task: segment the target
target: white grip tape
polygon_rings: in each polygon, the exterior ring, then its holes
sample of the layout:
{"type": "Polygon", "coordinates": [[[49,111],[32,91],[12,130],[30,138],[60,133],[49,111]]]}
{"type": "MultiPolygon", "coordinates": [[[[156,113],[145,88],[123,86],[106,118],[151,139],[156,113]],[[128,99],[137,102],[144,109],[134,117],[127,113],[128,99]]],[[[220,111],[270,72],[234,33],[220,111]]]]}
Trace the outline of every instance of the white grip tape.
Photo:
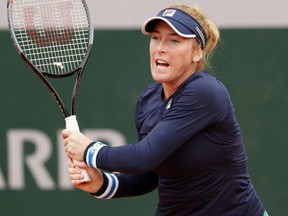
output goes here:
{"type": "MultiPolygon", "coordinates": [[[[70,130],[80,131],[77,120],[75,115],[70,116],[65,118],[66,125],[66,129],[72,129],[70,130]]],[[[85,169],[81,169],[82,174],[84,177],[81,181],[81,183],[90,182],[91,180],[91,179],[88,173],[85,169]]]]}
{"type": "Polygon", "coordinates": [[[66,118],[65,117],[66,127],[68,129],[79,131],[80,131],[77,120],[75,115],[71,115],[73,116],[70,116],[66,118]]]}

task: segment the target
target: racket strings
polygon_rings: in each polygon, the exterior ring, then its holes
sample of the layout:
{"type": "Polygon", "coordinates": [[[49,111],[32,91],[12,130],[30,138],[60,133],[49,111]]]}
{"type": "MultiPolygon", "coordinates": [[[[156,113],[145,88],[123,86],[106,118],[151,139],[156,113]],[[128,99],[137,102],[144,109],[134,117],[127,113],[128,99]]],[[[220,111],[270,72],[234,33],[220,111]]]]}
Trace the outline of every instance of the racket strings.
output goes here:
{"type": "Polygon", "coordinates": [[[12,23],[15,35],[21,48],[28,59],[37,67],[44,72],[55,75],[64,75],[73,71],[80,67],[86,55],[89,44],[90,34],[90,24],[86,9],[82,1],[80,0],[14,0],[12,11],[12,23]]]}

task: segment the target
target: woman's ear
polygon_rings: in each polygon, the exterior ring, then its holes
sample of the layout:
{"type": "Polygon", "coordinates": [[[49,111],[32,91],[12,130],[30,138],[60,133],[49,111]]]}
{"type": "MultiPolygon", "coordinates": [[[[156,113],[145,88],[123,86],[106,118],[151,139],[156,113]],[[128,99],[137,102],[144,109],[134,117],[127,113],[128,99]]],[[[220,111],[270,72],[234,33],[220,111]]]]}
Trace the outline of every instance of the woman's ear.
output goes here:
{"type": "Polygon", "coordinates": [[[192,58],[192,60],[194,63],[198,63],[203,57],[203,51],[200,44],[198,42],[197,45],[194,46],[194,50],[192,58]]]}

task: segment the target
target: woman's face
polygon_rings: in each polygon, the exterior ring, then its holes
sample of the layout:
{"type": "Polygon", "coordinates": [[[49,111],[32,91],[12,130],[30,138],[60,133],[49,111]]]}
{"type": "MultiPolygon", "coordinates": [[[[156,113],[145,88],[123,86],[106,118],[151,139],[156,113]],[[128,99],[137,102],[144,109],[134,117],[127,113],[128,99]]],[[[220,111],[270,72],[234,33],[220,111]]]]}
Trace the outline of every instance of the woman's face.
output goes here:
{"type": "Polygon", "coordinates": [[[158,21],[155,26],[154,30],[151,35],[150,48],[150,64],[152,75],[154,80],[163,84],[163,86],[171,89],[172,91],[177,89],[186,79],[194,73],[198,62],[202,56],[202,51],[200,45],[196,39],[192,38],[184,38],[176,34],[173,30],[168,24],[163,21],[158,21]]]}

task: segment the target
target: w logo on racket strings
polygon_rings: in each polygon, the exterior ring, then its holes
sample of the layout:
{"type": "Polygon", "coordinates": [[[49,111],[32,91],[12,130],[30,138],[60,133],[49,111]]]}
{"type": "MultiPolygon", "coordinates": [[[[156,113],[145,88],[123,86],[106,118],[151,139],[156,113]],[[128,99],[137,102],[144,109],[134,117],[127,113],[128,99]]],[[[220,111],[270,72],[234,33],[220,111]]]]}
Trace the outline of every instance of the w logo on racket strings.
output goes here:
{"type": "Polygon", "coordinates": [[[74,33],[71,14],[71,11],[73,7],[73,2],[69,1],[65,1],[67,2],[50,3],[45,4],[40,7],[34,6],[27,6],[23,8],[24,21],[27,35],[33,42],[35,44],[42,47],[52,45],[56,43],[59,44],[67,44],[71,42],[74,37],[74,33]],[[51,14],[51,10],[54,14],[51,14]]]}

